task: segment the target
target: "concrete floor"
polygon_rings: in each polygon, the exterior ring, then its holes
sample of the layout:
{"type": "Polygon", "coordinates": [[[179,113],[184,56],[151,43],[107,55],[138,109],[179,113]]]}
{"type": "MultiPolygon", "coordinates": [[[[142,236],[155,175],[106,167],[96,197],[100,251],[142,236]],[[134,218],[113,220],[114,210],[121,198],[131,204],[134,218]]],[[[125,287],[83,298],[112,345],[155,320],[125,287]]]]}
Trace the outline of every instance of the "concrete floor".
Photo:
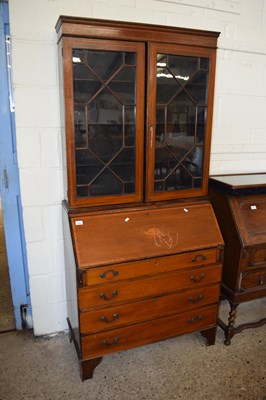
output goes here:
{"type": "MultiPolygon", "coordinates": [[[[231,346],[225,347],[223,333],[219,327],[215,346],[206,347],[204,340],[198,332],[155,344],[111,355],[103,359],[102,363],[95,369],[93,379],[81,383],[79,375],[78,365],[73,344],[69,344],[68,335],[63,333],[47,338],[34,338],[31,331],[7,333],[0,334],[0,400],[69,400],[87,399],[92,400],[206,400],[266,400],[266,325],[259,328],[246,330],[234,336],[231,346]]],[[[251,311],[255,319],[254,309],[265,316],[266,298],[253,305],[242,306],[242,315],[239,321],[251,311]]],[[[221,312],[227,314],[226,307],[222,305],[221,312]]]]}

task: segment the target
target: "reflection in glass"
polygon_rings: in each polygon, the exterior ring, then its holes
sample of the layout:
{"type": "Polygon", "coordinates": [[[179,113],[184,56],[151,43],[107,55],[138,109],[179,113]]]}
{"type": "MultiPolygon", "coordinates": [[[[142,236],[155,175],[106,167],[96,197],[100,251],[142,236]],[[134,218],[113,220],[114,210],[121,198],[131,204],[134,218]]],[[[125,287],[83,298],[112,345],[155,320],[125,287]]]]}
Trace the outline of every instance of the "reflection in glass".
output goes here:
{"type": "Polygon", "coordinates": [[[73,67],[74,91],[74,103],[86,103],[99,91],[102,86],[101,82],[98,78],[86,65],[80,64],[74,64],[73,67]]]}
{"type": "Polygon", "coordinates": [[[135,146],[135,129],[136,131],[135,122],[135,107],[124,107],[124,114],[125,126],[124,124],[125,132],[125,146],[135,146]]]}
{"type": "Polygon", "coordinates": [[[115,97],[116,96],[121,102],[121,103],[130,105],[135,103],[135,82],[136,78],[135,73],[135,67],[125,67],[116,75],[115,79],[112,80],[109,85],[109,89],[111,89],[115,97]]]}
{"type": "Polygon", "coordinates": [[[194,76],[186,87],[186,89],[191,97],[197,105],[205,105],[207,102],[207,79],[208,77],[207,72],[200,72],[194,76]]]}
{"type": "Polygon", "coordinates": [[[169,55],[165,54],[157,54],[157,61],[156,109],[156,133],[154,183],[154,189],[156,192],[195,188],[201,187],[202,183],[206,121],[207,111],[208,76],[209,60],[205,58],[169,55]]]}
{"type": "Polygon", "coordinates": [[[76,106],[74,110],[74,114],[75,134],[75,139],[76,147],[78,148],[87,147],[86,123],[86,108],[84,107],[76,106]]]}
{"type": "Polygon", "coordinates": [[[198,59],[193,57],[176,56],[170,55],[166,58],[168,58],[168,64],[167,66],[175,78],[177,80],[182,83],[183,81],[183,83],[187,81],[197,72],[198,68],[198,59]]]}
{"type": "Polygon", "coordinates": [[[76,151],[76,174],[77,196],[84,197],[130,193],[135,193],[135,161],[136,127],[135,121],[136,107],[136,54],[131,52],[108,51],[81,49],[74,49],[72,55],[73,70],[74,112],[75,143],[76,151]]]}
{"type": "Polygon", "coordinates": [[[112,75],[117,72],[118,69],[122,66],[123,62],[123,58],[124,54],[122,52],[108,51],[100,51],[98,50],[94,51],[90,50],[86,50],[87,60],[87,64],[90,69],[94,71],[97,76],[102,80],[105,81],[111,78],[112,75]]]}

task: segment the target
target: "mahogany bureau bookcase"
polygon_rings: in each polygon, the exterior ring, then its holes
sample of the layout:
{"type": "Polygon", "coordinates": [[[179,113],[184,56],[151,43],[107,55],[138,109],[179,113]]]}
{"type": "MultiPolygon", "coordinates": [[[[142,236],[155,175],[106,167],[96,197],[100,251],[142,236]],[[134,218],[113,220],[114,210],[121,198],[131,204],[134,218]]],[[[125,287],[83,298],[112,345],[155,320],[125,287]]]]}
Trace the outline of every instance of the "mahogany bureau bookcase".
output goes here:
{"type": "Polygon", "coordinates": [[[199,330],[211,345],[215,342],[224,243],[210,202],[207,198],[216,50],[218,33],[214,32],[102,20],[66,17],[61,16],[57,23],[63,123],[65,128],[62,138],[65,158],[65,198],[63,208],[68,318],[71,339],[74,343],[78,355],[82,380],[90,377],[104,355],[199,330]]]}
{"type": "Polygon", "coordinates": [[[236,175],[214,176],[210,177],[210,196],[223,236],[225,243],[224,262],[222,278],[222,298],[226,299],[230,305],[230,311],[227,325],[222,319],[218,320],[219,326],[225,331],[225,344],[230,345],[233,335],[241,332],[247,328],[252,328],[261,326],[266,323],[266,318],[253,322],[248,322],[234,327],[237,317],[237,309],[240,304],[244,302],[259,299],[266,296],[266,174],[260,174],[242,174],[236,175]]]}

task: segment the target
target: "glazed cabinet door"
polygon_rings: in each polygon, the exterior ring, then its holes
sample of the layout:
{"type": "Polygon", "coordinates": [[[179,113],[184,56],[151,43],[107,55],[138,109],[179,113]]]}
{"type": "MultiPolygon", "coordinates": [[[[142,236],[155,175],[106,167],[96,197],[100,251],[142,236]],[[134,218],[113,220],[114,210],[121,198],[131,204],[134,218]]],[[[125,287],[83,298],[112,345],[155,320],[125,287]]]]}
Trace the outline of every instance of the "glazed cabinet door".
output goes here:
{"type": "Polygon", "coordinates": [[[64,38],[63,45],[63,58],[65,101],[66,145],[68,186],[68,201],[70,207],[124,203],[143,201],[143,182],[144,98],[145,47],[143,43],[109,40],[64,38]]]}
{"type": "Polygon", "coordinates": [[[215,50],[175,45],[151,43],[149,47],[148,80],[148,110],[146,198],[149,201],[199,196],[207,194],[210,143],[211,131],[215,60],[215,50]]]}

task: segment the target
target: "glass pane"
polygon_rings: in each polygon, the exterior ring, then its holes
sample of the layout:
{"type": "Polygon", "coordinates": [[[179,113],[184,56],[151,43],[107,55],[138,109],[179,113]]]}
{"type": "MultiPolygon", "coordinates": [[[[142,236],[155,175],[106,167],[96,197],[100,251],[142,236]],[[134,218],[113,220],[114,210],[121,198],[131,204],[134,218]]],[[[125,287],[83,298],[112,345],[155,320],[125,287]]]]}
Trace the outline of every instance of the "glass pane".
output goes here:
{"type": "Polygon", "coordinates": [[[98,50],[94,51],[90,50],[87,50],[87,62],[90,67],[95,73],[98,77],[104,81],[108,79],[122,66],[123,60],[123,52],[106,51],[102,51],[98,50]]]}
{"type": "Polygon", "coordinates": [[[75,135],[75,142],[76,148],[85,147],[87,147],[87,142],[86,121],[86,108],[84,107],[80,107],[76,106],[74,112],[75,135]]]}
{"type": "Polygon", "coordinates": [[[125,107],[124,110],[124,114],[125,134],[125,146],[135,146],[135,129],[136,131],[135,122],[135,107],[125,107]]]}
{"type": "Polygon", "coordinates": [[[208,76],[209,60],[206,58],[158,54],[157,59],[156,126],[156,148],[155,152],[154,191],[171,191],[181,189],[187,189],[202,186],[202,181],[204,154],[205,133],[207,110],[208,76]]]}
{"type": "Polygon", "coordinates": [[[121,124],[122,114],[122,106],[115,96],[112,95],[108,89],[103,89],[88,105],[88,125],[97,123],[106,124],[118,123],[121,124]]]}
{"type": "Polygon", "coordinates": [[[88,151],[76,151],[76,175],[77,183],[78,185],[83,184],[89,184],[100,171],[104,168],[104,164],[102,163],[88,151]]]}
{"type": "Polygon", "coordinates": [[[107,163],[115,156],[122,146],[122,138],[121,125],[117,125],[113,124],[114,125],[97,124],[90,127],[94,130],[94,135],[89,140],[89,148],[96,156],[100,158],[102,162],[107,163]]]}
{"type": "Polygon", "coordinates": [[[136,115],[136,54],[131,52],[108,51],[83,49],[73,49],[73,83],[75,104],[74,108],[76,159],[76,169],[77,195],[81,197],[134,193],[135,187],[136,115]]]}
{"type": "Polygon", "coordinates": [[[101,82],[91,71],[86,65],[80,64],[74,64],[73,66],[74,100],[75,103],[86,103],[99,91],[102,86],[101,82]]]}
{"type": "Polygon", "coordinates": [[[170,191],[175,190],[180,188],[180,168],[176,168],[178,169],[173,170],[171,174],[167,177],[165,184],[165,189],[166,191],[170,191]]]}
{"type": "Polygon", "coordinates": [[[124,192],[127,193],[134,193],[135,191],[135,183],[125,183],[124,188],[124,192]]]}
{"type": "Polygon", "coordinates": [[[117,98],[119,99],[121,103],[126,104],[135,104],[135,67],[125,67],[116,75],[114,79],[110,82],[109,87],[117,98]]]}
{"type": "Polygon", "coordinates": [[[199,179],[195,178],[194,181],[194,187],[197,188],[203,187],[202,186],[202,178],[197,178],[199,179]]]}
{"type": "Polygon", "coordinates": [[[196,144],[204,144],[205,142],[205,132],[206,120],[207,108],[205,107],[198,107],[197,112],[197,119],[196,138],[196,144]]]}
{"type": "Polygon", "coordinates": [[[78,63],[85,63],[86,59],[85,60],[86,55],[86,51],[82,49],[74,49],[72,55],[72,60],[73,64],[78,63]]]}
{"type": "Polygon", "coordinates": [[[186,87],[186,89],[193,100],[197,105],[205,105],[207,101],[207,79],[208,77],[207,72],[198,72],[190,81],[190,82],[186,87]]]}
{"type": "Polygon", "coordinates": [[[177,188],[180,189],[188,189],[193,187],[193,181],[192,177],[187,169],[183,166],[181,167],[180,168],[180,174],[177,188]]]}
{"type": "Polygon", "coordinates": [[[165,104],[169,102],[173,97],[179,93],[182,88],[181,88],[179,84],[170,71],[164,68],[158,67],[160,68],[157,67],[157,104],[165,104]]]}
{"type": "Polygon", "coordinates": [[[169,55],[168,58],[168,65],[169,69],[175,78],[183,84],[189,80],[198,69],[199,62],[198,58],[183,56],[177,56],[169,55]]]}
{"type": "Polygon", "coordinates": [[[204,150],[203,146],[195,146],[193,150],[190,154],[191,161],[189,166],[188,169],[191,173],[193,177],[198,177],[202,176],[203,162],[203,155],[204,150]]]}
{"type": "Polygon", "coordinates": [[[165,130],[166,126],[167,110],[167,106],[163,107],[161,107],[157,106],[156,115],[156,142],[158,145],[158,142],[163,143],[166,139],[165,130]]]}
{"type": "Polygon", "coordinates": [[[156,149],[156,156],[155,175],[155,179],[157,180],[161,180],[166,178],[176,166],[179,162],[171,153],[168,148],[160,147],[156,149]]]}
{"type": "Polygon", "coordinates": [[[88,197],[89,193],[87,184],[86,186],[81,186],[77,187],[77,196],[80,197],[88,197]]]}
{"type": "MultiPolygon", "coordinates": [[[[184,90],[179,95],[174,98],[172,102],[168,105],[167,110],[167,127],[166,131],[170,134],[172,138],[179,136],[194,136],[195,130],[196,113],[197,109],[191,99],[184,90]]],[[[178,144],[182,145],[181,143],[178,144]]]]}
{"type": "Polygon", "coordinates": [[[114,173],[120,177],[122,181],[134,182],[135,174],[135,165],[134,161],[135,157],[135,153],[134,149],[128,148],[122,151],[114,160],[110,165],[110,170],[116,172],[114,173]]]}
{"type": "Polygon", "coordinates": [[[88,105],[88,120],[89,140],[88,144],[89,148],[94,153],[104,162],[109,162],[121,148],[123,145],[123,126],[122,122],[123,118],[122,110],[122,106],[112,94],[108,90],[104,90],[88,105]]]}
{"type": "Polygon", "coordinates": [[[203,70],[208,70],[209,68],[209,59],[207,58],[200,58],[200,69],[203,70]]]}
{"type": "Polygon", "coordinates": [[[128,52],[126,53],[125,54],[125,64],[128,65],[136,65],[136,55],[137,54],[128,52]]]}
{"type": "Polygon", "coordinates": [[[108,170],[104,170],[99,177],[95,179],[95,180],[90,186],[90,196],[109,195],[119,194],[124,191],[123,190],[123,183],[108,170]]]}

